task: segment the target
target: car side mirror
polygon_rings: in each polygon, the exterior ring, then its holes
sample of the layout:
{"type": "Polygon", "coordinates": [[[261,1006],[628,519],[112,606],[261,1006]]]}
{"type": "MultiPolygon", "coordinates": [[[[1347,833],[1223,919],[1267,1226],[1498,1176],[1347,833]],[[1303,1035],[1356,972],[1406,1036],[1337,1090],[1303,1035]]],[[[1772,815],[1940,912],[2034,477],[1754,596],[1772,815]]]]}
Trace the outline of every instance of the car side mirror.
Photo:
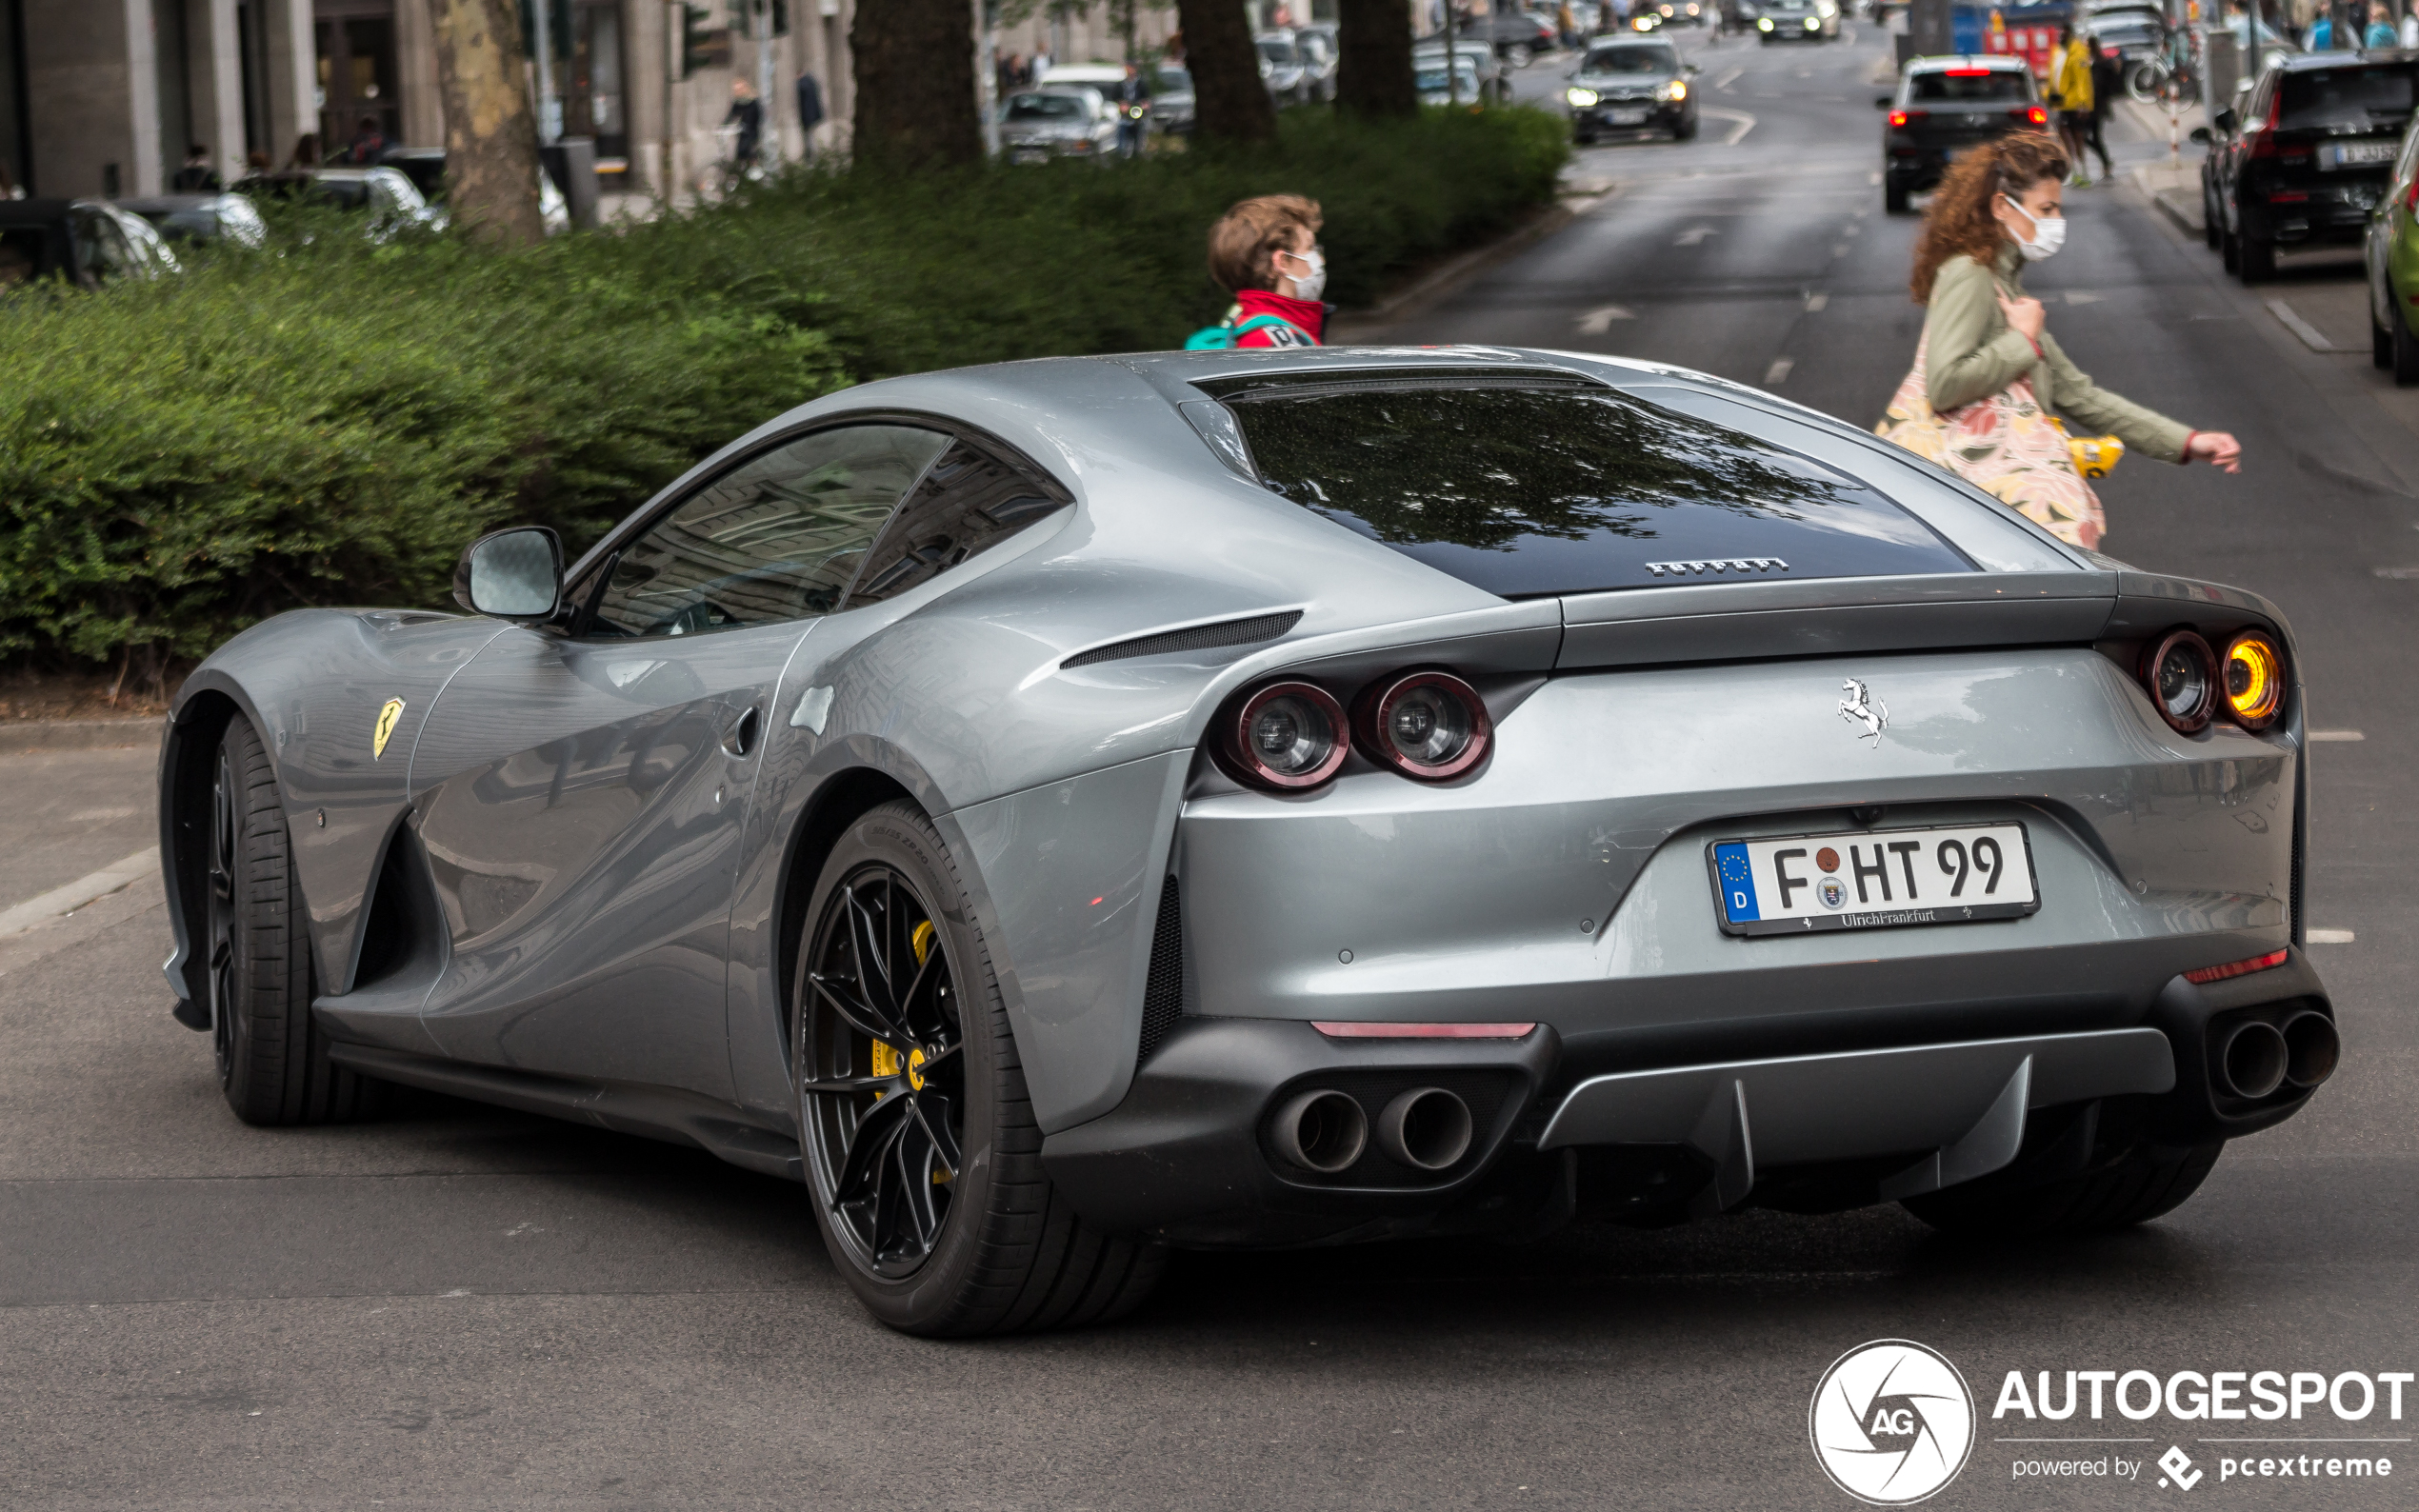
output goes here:
{"type": "Polygon", "coordinates": [[[1882,110],[1888,110],[1894,108],[1894,95],[1885,94],[1873,97],[1873,108],[1882,110]]]}
{"type": "Polygon", "coordinates": [[[1689,63],[1685,66],[1685,71],[1690,75],[1698,75],[1703,71],[1701,64],[1689,63]]]}
{"type": "MultiPolygon", "coordinates": [[[[2220,108],[2211,118],[2218,130],[2230,133],[2234,130],[2237,123],[2237,117],[2232,108],[2220,108]]],[[[2206,135],[2206,129],[2201,129],[2201,135],[2206,135]]]]}
{"type": "Polygon", "coordinates": [[[454,576],[453,597],[460,606],[473,613],[514,622],[541,622],[553,616],[561,601],[564,562],[560,538],[552,528],[523,527],[493,532],[475,540],[462,554],[454,576]]]}
{"type": "Polygon", "coordinates": [[[2190,131],[2189,139],[2195,144],[2206,146],[2209,144],[2212,139],[2210,129],[2206,127],[2196,127],[2190,131]]]}

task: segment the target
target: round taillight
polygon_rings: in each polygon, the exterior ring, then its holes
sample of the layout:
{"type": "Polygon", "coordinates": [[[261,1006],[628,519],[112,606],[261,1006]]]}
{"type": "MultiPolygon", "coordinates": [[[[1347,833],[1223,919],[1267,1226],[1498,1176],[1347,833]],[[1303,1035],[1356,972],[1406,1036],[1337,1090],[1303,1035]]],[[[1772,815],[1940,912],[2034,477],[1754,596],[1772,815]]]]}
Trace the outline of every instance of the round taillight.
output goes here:
{"type": "Polygon", "coordinates": [[[1421,781],[1441,781],[1463,775],[1484,759],[1491,740],[1491,723],[1482,699],[1469,684],[1449,673],[1419,670],[1372,685],[1356,703],[1356,730],[1365,752],[1374,761],[1421,781]]]}
{"type": "Polygon", "coordinates": [[[2140,674],[2162,716],[2169,726],[2180,733],[2196,733],[2209,724],[2219,694],[2216,660],[2207,641],[2191,630],[2174,630],[2157,642],[2144,657],[2140,674]]]}
{"type": "Polygon", "coordinates": [[[2263,631],[2248,630],[2237,634],[2229,644],[2222,666],[2223,690],[2230,715],[2241,727],[2252,731],[2264,730],[2275,722],[2282,709],[2286,686],[2284,657],[2274,641],[2263,631]]]}
{"type": "Polygon", "coordinates": [[[1233,706],[1217,746],[1231,774],[1243,782],[1275,790],[1297,790],[1316,786],[1331,779],[1349,754],[1349,731],[1344,710],[1336,699],[1317,685],[1287,680],[1253,690],[1233,706]]]}

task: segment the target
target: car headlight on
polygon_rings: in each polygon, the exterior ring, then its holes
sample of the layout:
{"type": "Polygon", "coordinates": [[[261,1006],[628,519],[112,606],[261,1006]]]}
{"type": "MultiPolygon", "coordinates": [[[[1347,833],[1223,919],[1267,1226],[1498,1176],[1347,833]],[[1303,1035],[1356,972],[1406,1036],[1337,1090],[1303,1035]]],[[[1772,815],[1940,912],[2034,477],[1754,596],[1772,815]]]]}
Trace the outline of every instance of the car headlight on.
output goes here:
{"type": "Polygon", "coordinates": [[[1674,7],[1669,4],[1665,4],[1659,7],[1659,14],[1667,18],[1671,17],[1674,13],[1674,7]]]}
{"type": "Polygon", "coordinates": [[[1349,754],[1349,728],[1343,707],[1331,694],[1315,685],[1294,679],[1267,684],[1229,706],[1212,748],[1237,781],[1268,790],[1289,791],[1316,787],[1333,777],[1349,754]]]}
{"type": "Polygon", "coordinates": [[[2228,647],[2223,667],[2224,691],[2233,721],[2247,730],[2259,731],[2273,724],[2280,713],[2286,687],[2284,657],[2273,640],[2262,631],[2247,630],[2236,635],[2228,647]]]}
{"type": "Polygon", "coordinates": [[[1771,19],[1768,17],[1758,18],[1757,26],[1760,30],[1768,32],[1774,30],[1774,25],[1771,19]]]}
{"type": "Polygon", "coordinates": [[[1642,32],[1652,30],[1658,18],[1650,12],[1635,16],[1630,23],[1633,29],[1642,32]]]}
{"type": "Polygon", "coordinates": [[[2216,660],[2207,641],[2194,631],[2180,628],[2154,643],[2143,658],[2139,673],[2163,719],[2176,731],[2186,734],[2195,734],[2209,725],[2217,697],[2216,660]]]}
{"type": "Polygon", "coordinates": [[[1686,99],[1689,91],[1686,81],[1675,79],[1666,84],[1662,91],[1662,96],[1666,101],[1676,103],[1686,99]]]}
{"type": "Polygon", "coordinates": [[[1803,25],[1806,30],[1819,30],[1821,23],[1819,17],[1809,16],[1804,19],[1803,25]]]}
{"type": "Polygon", "coordinates": [[[1364,751],[1374,761],[1418,780],[1444,781],[1464,774],[1485,758],[1491,737],[1491,723],[1482,699],[1466,681],[1444,671],[1420,671],[1374,683],[1355,701],[1354,726],[1364,751]]]}
{"type": "Polygon", "coordinates": [[[1566,100],[1572,108],[1585,109],[1596,105],[1600,98],[1597,91],[1580,87],[1572,87],[1566,90],[1566,100]]]}

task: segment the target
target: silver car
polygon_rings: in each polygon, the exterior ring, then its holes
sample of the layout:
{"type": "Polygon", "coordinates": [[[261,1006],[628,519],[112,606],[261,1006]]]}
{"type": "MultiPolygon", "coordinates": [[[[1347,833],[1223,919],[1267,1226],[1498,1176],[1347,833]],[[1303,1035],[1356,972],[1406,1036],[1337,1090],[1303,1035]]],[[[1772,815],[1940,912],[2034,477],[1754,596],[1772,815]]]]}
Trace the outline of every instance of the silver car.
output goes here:
{"type": "Polygon", "coordinates": [[[1117,110],[1099,89],[1065,83],[1011,94],[1001,106],[1001,151],[1012,163],[1041,163],[1058,156],[1106,160],[1114,154],[1117,133],[1117,110]]]}
{"type": "Polygon", "coordinates": [[[1310,98],[1310,73],[1291,32],[1288,30],[1256,33],[1253,40],[1259,58],[1259,71],[1265,86],[1279,104],[1307,103],[1310,98]]]}
{"type": "Polygon", "coordinates": [[[2189,1196],[2226,1144],[2292,1116],[2336,1064],[2331,1005],[2302,947],[2308,778],[2292,638],[2263,598],[2074,550],[1945,472],[1832,420],[1733,384],[1649,363],[1515,348],[1338,348],[1047,360],[873,382],[791,410],[699,465],[568,565],[551,531],[512,527],[470,545],[454,582],[464,611],[300,609],[245,631],[196,668],[174,704],[159,780],[178,1020],[214,1035],[217,1073],[237,1114],[261,1124],[362,1117],[400,1083],[689,1144],[802,1184],[839,1270],[883,1322],[920,1334],[968,1334],[1098,1322],[1139,1303],[1171,1246],[1273,1246],[1431,1234],[1540,1235],[1581,1209],[1645,1225],[1756,1204],[1811,1212],[1895,1201],[1953,1231],[2075,1232],[2150,1219],[2189,1196]]]}

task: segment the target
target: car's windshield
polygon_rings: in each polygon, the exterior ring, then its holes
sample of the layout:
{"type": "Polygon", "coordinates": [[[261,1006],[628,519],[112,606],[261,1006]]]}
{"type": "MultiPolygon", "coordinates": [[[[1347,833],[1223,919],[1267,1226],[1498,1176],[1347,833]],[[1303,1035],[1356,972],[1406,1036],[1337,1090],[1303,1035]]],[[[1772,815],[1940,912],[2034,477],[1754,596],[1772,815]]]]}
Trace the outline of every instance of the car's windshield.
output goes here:
{"type": "Polygon", "coordinates": [[[2282,81],[2282,108],[2278,126],[2284,129],[2328,129],[2378,130],[2399,126],[2412,112],[2413,101],[2411,64],[2331,69],[2284,74],[2282,81]]]}
{"type": "Polygon", "coordinates": [[[1581,71],[1592,74],[1668,74],[1679,71],[1679,62],[1675,51],[1667,46],[1632,46],[1601,48],[1588,55],[1581,71]]]}
{"type": "Polygon", "coordinates": [[[2093,25],[2092,34],[2102,45],[2123,47],[2154,43],[2160,39],[2161,30],[2156,23],[2145,19],[2139,20],[2127,19],[2093,25]]]}
{"type": "Polygon", "coordinates": [[[1190,93],[1193,91],[1193,82],[1189,70],[1177,68],[1162,67],[1157,71],[1155,89],[1162,93],[1190,93]]]}
{"type": "Polygon", "coordinates": [[[2028,75],[2021,70],[1981,70],[1920,72],[1909,76],[1909,103],[1976,102],[1981,103],[2023,103],[2030,99],[2028,75]]]}
{"type": "Polygon", "coordinates": [[[1083,101],[1078,97],[1063,94],[1042,93],[1026,93],[1012,97],[1009,104],[1006,116],[1009,121],[1079,119],[1085,113],[1083,101]]]}
{"type": "Polygon", "coordinates": [[[1281,66],[1291,66],[1297,61],[1295,50],[1290,42],[1281,39],[1261,39],[1257,45],[1263,59],[1271,64],[1281,66]]]}
{"type": "Polygon", "coordinates": [[[1805,578],[1969,571],[1971,566],[1915,518],[1866,484],[1773,445],[1605,388],[1551,383],[1527,388],[1496,374],[1489,387],[1372,388],[1344,384],[1269,386],[1229,399],[1265,485],[1296,504],[1490,593],[1514,598],[1651,586],[1680,577],[1672,563],[1757,561],[1745,575],[1805,578]]]}
{"type": "MultiPolygon", "coordinates": [[[[1423,93],[1450,93],[1454,86],[1449,85],[1446,69],[1440,65],[1420,67],[1416,74],[1416,89],[1423,93]]],[[[1475,98],[1478,87],[1475,71],[1467,66],[1462,66],[1453,70],[1458,76],[1458,90],[1465,98],[1475,98]]]]}

